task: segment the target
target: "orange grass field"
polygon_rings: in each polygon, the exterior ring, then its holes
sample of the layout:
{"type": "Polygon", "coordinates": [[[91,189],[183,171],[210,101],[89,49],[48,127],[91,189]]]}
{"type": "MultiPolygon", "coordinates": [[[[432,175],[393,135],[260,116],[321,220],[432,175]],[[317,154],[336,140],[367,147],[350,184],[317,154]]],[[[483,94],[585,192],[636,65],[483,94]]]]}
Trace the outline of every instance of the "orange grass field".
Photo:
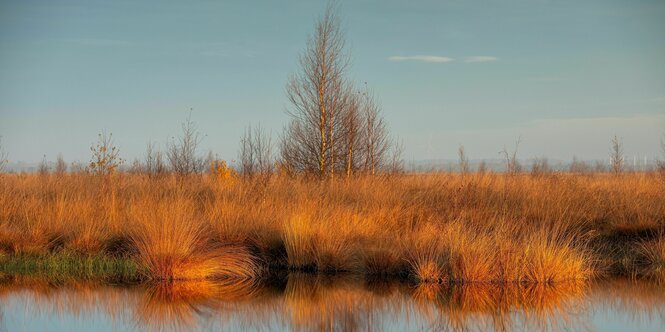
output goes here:
{"type": "Polygon", "coordinates": [[[60,253],[128,257],[140,264],[143,279],[254,279],[285,270],[319,273],[350,273],[381,277],[400,277],[424,283],[520,282],[547,283],[568,280],[581,280],[616,275],[661,279],[665,276],[665,180],[658,173],[592,174],[553,173],[544,175],[483,173],[471,174],[438,173],[356,177],[332,182],[282,176],[246,178],[232,176],[196,175],[181,177],[175,175],[153,176],[120,172],[106,177],[85,173],[63,174],[0,174],[0,262],[9,258],[60,253]]]}

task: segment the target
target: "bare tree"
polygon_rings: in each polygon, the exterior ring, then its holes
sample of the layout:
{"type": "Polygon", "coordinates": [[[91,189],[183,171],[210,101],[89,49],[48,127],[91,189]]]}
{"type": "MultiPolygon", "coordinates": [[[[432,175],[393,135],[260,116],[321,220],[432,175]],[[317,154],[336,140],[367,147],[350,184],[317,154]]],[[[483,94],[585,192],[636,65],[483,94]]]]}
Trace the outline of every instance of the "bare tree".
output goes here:
{"type": "Polygon", "coordinates": [[[57,175],[62,175],[66,173],[67,171],[67,165],[63,158],[62,153],[59,153],[57,157],[56,163],[55,166],[55,170],[54,170],[57,175]]]}
{"type": "Polygon", "coordinates": [[[240,141],[239,159],[240,163],[240,170],[242,174],[250,177],[256,174],[267,174],[272,173],[273,169],[272,144],[271,134],[267,134],[260,124],[252,129],[251,125],[247,127],[240,141]]]}
{"type": "Polygon", "coordinates": [[[4,148],[4,146],[2,140],[2,136],[0,136],[0,173],[5,172],[6,168],[6,166],[8,163],[8,153],[4,148]]]}
{"type": "Polygon", "coordinates": [[[301,72],[291,77],[286,89],[287,94],[292,106],[287,113],[293,118],[282,138],[281,146],[283,162],[295,170],[309,172],[315,170],[321,178],[329,174],[334,176],[335,150],[335,140],[339,137],[336,132],[343,118],[343,108],[347,101],[349,89],[344,77],[350,59],[345,50],[345,41],[334,6],[329,5],[325,13],[316,23],[314,36],[309,38],[305,52],[300,57],[301,72]]]}
{"type": "Polygon", "coordinates": [[[172,138],[167,144],[167,158],[173,171],[180,175],[187,175],[202,172],[205,168],[205,161],[203,157],[198,156],[198,148],[202,140],[202,136],[198,131],[196,124],[192,121],[191,116],[191,110],[186,120],[181,126],[182,133],[180,137],[172,138]]]}
{"type": "Polygon", "coordinates": [[[481,161],[478,166],[477,171],[477,173],[486,173],[487,171],[487,164],[485,160],[481,160],[481,161]]]}
{"type": "Polygon", "coordinates": [[[119,150],[115,145],[113,140],[112,133],[107,134],[104,130],[98,136],[98,141],[91,146],[90,148],[92,156],[89,166],[90,170],[94,173],[102,175],[108,175],[116,171],[117,169],[124,161],[123,159],[119,157],[119,150]]]}
{"type": "Polygon", "coordinates": [[[404,172],[404,157],[403,159],[404,147],[403,142],[399,140],[395,140],[394,144],[391,144],[390,153],[388,160],[387,167],[386,171],[391,174],[400,174],[404,172]]]}
{"type": "Polygon", "coordinates": [[[469,170],[469,162],[467,157],[466,156],[465,150],[463,145],[460,145],[458,149],[459,165],[460,173],[464,174],[468,172],[469,170]]]}
{"type": "Polygon", "coordinates": [[[367,90],[363,96],[362,112],[364,123],[364,134],[365,152],[364,168],[367,173],[374,175],[384,165],[387,153],[391,144],[383,117],[381,113],[381,109],[373,95],[367,90]]]}
{"type": "Polygon", "coordinates": [[[504,155],[506,172],[512,175],[516,174],[521,171],[521,166],[517,158],[518,149],[521,142],[521,137],[516,141],[514,150],[510,153],[505,146],[503,150],[499,153],[504,155]]]}
{"type": "Polygon", "coordinates": [[[41,175],[48,175],[50,168],[48,164],[48,162],[46,158],[46,155],[43,155],[43,157],[39,164],[38,165],[38,173],[41,175]]]}
{"type": "Polygon", "coordinates": [[[146,146],[146,153],[144,159],[144,165],[143,170],[150,176],[160,175],[166,172],[166,167],[163,160],[162,153],[158,148],[155,143],[149,142],[146,146]]]}
{"type": "Polygon", "coordinates": [[[657,169],[664,177],[665,180],[665,132],[663,133],[663,137],[661,140],[661,148],[663,156],[663,160],[661,160],[657,161],[657,169]]]}
{"type": "Polygon", "coordinates": [[[591,166],[586,163],[583,161],[578,160],[576,156],[573,156],[573,160],[569,166],[569,172],[574,173],[587,173],[591,171],[591,166]]]}
{"type": "Polygon", "coordinates": [[[551,168],[549,164],[548,159],[544,157],[540,157],[542,158],[535,158],[531,166],[531,174],[534,176],[540,176],[551,172],[551,168]]]}
{"type": "Polygon", "coordinates": [[[611,139],[610,159],[610,163],[611,169],[613,173],[618,174],[622,172],[624,167],[623,146],[621,141],[616,135],[611,139]]]}

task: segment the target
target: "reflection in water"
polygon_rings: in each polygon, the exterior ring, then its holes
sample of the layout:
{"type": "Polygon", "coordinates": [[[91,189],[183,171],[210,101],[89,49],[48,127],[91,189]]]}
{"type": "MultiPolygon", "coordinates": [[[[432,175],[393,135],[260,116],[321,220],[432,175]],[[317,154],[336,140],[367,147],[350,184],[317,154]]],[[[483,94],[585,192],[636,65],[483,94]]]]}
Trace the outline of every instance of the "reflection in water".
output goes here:
{"type": "Polygon", "coordinates": [[[0,280],[0,330],[86,330],[94,322],[95,326],[104,325],[113,330],[154,330],[158,331],[203,330],[272,330],[276,329],[334,331],[369,330],[585,330],[604,329],[603,321],[620,316],[637,323],[663,328],[665,321],[665,285],[616,280],[588,285],[573,283],[550,285],[514,285],[509,287],[498,285],[478,284],[450,287],[436,284],[414,285],[383,281],[370,281],[348,276],[324,277],[292,273],[286,280],[267,283],[206,281],[161,283],[127,286],[72,282],[60,284],[25,277],[0,280]]]}

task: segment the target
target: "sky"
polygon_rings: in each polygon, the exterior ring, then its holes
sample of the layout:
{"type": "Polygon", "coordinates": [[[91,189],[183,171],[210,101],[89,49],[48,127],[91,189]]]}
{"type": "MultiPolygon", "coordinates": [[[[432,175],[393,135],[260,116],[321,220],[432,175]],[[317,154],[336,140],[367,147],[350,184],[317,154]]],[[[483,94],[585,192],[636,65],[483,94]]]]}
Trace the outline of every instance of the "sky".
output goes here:
{"type": "MultiPolygon", "coordinates": [[[[339,12],[352,60],[347,76],[363,87],[366,83],[379,100],[391,133],[402,142],[406,160],[454,159],[461,143],[471,159],[497,158],[504,146],[511,150],[520,138],[519,158],[546,157],[557,160],[608,158],[611,137],[621,137],[627,157],[661,157],[660,141],[665,133],[665,0],[339,0],[339,12]]],[[[227,160],[236,159],[239,139],[247,125],[262,125],[277,139],[288,120],[285,85],[290,75],[298,71],[298,59],[317,19],[326,8],[326,1],[301,0],[267,1],[60,1],[0,1],[0,135],[11,162],[53,160],[61,152],[66,161],[89,161],[89,148],[101,130],[111,132],[123,158],[130,160],[143,155],[147,142],[162,144],[177,134],[190,109],[200,132],[205,135],[200,148],[227,160]]]]}

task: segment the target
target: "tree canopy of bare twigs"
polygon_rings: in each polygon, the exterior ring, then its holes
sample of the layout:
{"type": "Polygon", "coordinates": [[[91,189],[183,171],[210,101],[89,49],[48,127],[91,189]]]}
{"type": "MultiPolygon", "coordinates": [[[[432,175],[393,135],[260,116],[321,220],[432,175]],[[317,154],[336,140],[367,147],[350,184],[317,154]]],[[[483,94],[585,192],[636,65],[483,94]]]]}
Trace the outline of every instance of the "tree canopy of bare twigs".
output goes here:
{"type": "Polygon", "coordinates": [[[167,143],[167,150],[166,155],[172,171],[180,175],[188,175],[202,172],[205,168],[205,159],[198,155],[198,148],[202,140],[202,137],[198,130],[196,124],[191,120],[191,110],[184,123],[181,124],[181,136],[172,138],[167,143]]]}
{"type": "Polygon", "coordinates": [[[379,104],[367,88],[364,92],[359,91],[345,77],[350,58],[345,49],[345,41],[334,6],[329,6],[324,14],[316,23],[314,35],[309,38],[306,49],[300,58],[301,71],[290,78],[286,90],[291,106],[287,111],[291,118],[280,139],[279,145],[281,157],[280,164],[292,173],[315,174],[322,178],[327,177],[333,178],[340,173],[349,176],[360,170],[374,174],[387,164],[387,155],[393,142],[389,138],[379,104]]]}

